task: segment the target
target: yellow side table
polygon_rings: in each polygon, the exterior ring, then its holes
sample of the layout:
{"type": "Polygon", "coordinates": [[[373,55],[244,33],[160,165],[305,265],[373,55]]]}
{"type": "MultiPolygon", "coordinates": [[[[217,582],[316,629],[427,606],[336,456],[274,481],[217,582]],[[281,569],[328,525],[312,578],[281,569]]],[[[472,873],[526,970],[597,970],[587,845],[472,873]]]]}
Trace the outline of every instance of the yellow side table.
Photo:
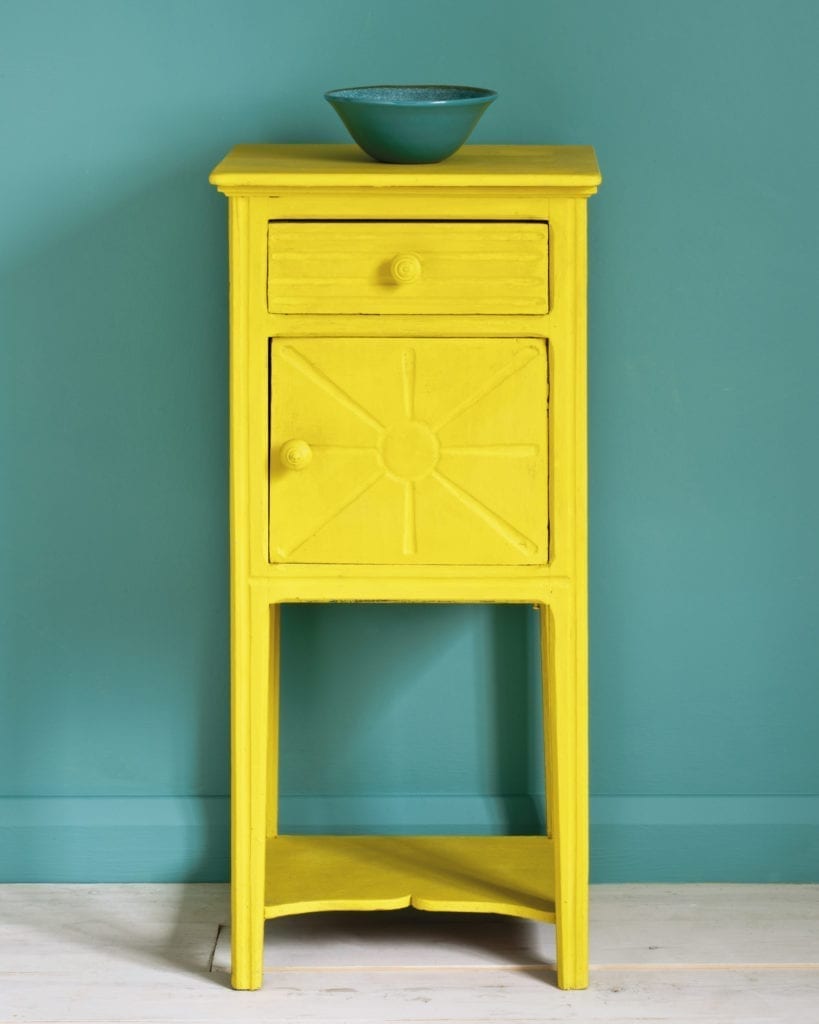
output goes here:
{"type": "Polygon", "coordinates": [[[402,166],[372,163],[353,145],[254,145],[236,147],[209,178],[229,199],[231,347],[232,867],[232,984],[242,990],[261,986],[264,920],[282,915],[321,910],[399,908],[505,913],[556,923],[558,983],[563,989],[587,986],[587,773],[586,386],[586,199],[601,181],[593,150],[587,147],[469,146],[441,165],[402,166]],[[537,836],[286,836],[278,833],[278,659],[282,603],[332,601],[532,603],[540,609],[549,833],[537,836]]]}

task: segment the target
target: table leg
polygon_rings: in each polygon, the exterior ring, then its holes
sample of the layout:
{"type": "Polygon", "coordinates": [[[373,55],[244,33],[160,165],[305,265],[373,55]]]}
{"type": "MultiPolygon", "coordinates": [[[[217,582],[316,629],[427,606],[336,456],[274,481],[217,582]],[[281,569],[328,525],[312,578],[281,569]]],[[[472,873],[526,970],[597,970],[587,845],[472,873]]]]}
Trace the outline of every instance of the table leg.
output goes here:
{"type": "Polygon", "coordinates": [[[541,606],[541,661],[546,729],[548,813],[550,830],[554,844],[557,970],[558,986],[563,989],[582,989],[588,986],[588,770],[587,703],[584,679],[579,678],[586,661],[579,657],[576,611],[572,592],[552,593],[541,606]]]}
{"type": "Polygon", "coordinates": [[[277,660],[277,631],[273,628],[278,616],[277,606],[270,607],[269,599],[251,590],[247,607],[248,615],[243,642],[240,617],[234,608],[235,651],[232,714],[232,876],[231,880],[232,938],[232,986],[236,989],[257,989],[261,987],[263,967],[266,820],[268,749],[268,718],[272,677],[271,667],[277,660]]]}

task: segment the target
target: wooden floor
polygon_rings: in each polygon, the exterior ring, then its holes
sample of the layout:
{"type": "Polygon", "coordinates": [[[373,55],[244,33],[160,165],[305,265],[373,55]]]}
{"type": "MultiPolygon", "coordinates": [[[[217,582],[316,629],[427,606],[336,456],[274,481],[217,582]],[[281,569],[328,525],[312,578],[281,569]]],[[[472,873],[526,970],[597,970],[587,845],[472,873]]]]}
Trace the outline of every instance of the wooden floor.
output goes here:
{"type": "Polygon", "coordinates": [[[592,986],[585,992],[561,992],[554,985],[552,926],[496,916],[427,914],[417,911],[319,914],[268,922],[265,985],[259,993],[230,991],[227,887],[218,885],[0,886],[0,1022],[169,1024],[173,1022],[423,1022],[572,1022],[769,1024],[819,1024],[819,886],[599,886],[592,888],[592,986]]]}

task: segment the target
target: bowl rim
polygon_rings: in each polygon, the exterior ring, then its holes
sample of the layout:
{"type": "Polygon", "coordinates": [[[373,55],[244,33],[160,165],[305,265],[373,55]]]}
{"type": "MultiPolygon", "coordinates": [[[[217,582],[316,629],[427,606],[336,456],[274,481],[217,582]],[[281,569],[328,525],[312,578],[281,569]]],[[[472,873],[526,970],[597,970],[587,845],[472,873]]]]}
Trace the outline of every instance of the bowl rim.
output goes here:
{"type": "Polygon", "coordinates": [[[496,91],[488,88],[445,84],[426,84],[377,84],[336,89],[325,92],[324,97],[329,102],[339,102],[352,104],[403,107],[418,107],[468,105],[492,102],[498,95],[496,91]],[[435,99],[425,98],[376,98],[373,94],[386,89],[393,90],[431,90],[450,90],[454,93],[467,93],[468,95],[455,95],[451,97],[435,99]]]}

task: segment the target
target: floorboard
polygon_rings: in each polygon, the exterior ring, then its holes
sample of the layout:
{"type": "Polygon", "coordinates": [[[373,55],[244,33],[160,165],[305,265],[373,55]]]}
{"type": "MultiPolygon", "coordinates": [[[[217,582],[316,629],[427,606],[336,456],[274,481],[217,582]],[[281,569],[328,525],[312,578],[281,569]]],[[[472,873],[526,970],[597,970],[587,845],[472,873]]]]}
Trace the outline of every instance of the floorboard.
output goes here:
{"type": "Polygon", "coordinates": [[[267,922],[264,989],[253,994],[230,991],[227,886],[0,886],[0,1022],[37,1024],[209,1024],[217,1021],[295,1024],[407,1024],[411,1022],[519,1024],[560,1022],[643,1024],[816,1024],[819,1019],[819,886],[595,886],[592,891],[592,984],[587,992],[563,992],[554,987],[552,926],[494,915],[425,914],[414,910],[306,915],[267,922]]]}

